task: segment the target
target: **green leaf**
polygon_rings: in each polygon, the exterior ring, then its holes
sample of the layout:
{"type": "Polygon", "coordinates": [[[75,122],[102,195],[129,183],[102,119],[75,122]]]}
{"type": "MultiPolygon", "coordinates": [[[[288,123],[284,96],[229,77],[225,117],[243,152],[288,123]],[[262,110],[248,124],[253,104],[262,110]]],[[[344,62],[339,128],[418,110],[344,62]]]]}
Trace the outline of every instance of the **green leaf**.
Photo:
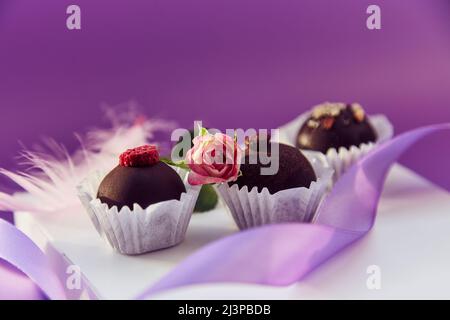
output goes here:
{"type": "Polygon", "coordinates": [[[201,136],[204,136],[208,134],[208,130],[207,129],[202,127],[200,133],[201,136]]]}
{"type": "Polygon", "coordinates": [[[211,185],[203,185],[200,191],[194,210],[194,212],[205,212],[211,210],[215,208],[218,202],[218,196],[213,186],[211,185]]]}
{"type": "Polygon", "coordinates": [[[185,170],[190,170],[189,166],[183,161],[177,162],[175,162],[168,158],[163,158],[165,157],[161,158],[160,157],[160,161],[172,166],[178,167],[185,170]]]}

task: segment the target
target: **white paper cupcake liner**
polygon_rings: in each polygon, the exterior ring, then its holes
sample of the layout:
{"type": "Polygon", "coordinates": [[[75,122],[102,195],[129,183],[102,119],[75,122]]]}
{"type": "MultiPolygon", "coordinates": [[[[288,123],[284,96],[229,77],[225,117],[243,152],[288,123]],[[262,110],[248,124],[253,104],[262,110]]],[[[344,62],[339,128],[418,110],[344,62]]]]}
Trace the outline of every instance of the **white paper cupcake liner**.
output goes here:
{"type": "Polygon", "coordinates": [[[96,197],[98,188],[105,174],[96,172],[83,181],[78,187],[78,195],[97,231],[111,246],[121,254],[132,255],[140,254],[174,246],[183,241],[200,189],[200,186],[192,186],[185,182],[187,192],[181,195],[180,200],[170,200],[153,204],[144,209],[137,204],[131,209],[125,206],[119,211],[116,205],[110,208],[96,197]]]}
{"type": "Polygon", "coordinates": [[[296,222],[308,222],[312,221],[319,205],[331,181],[333,171],[319,158],[314,155],[306,155],[312,164],[317,177],[316,181],[311,183],[309,188],[303,187],[283,190],[271,195],[266,187],[260,193],[255,186],[251,191],[245,186],[240,189],[236,184],[231,186],[226,183],[218,184],[216,188],[221,197],[229,209],[237,225],[241,230],[268,224],[296,222]]]}
{"type": "MultiPolygon", "coordinates": [[[[320,152],[307,150],[301,150],[306,154],[316,154],[319,158],[319,154],[324,155],[331,168],[334,170],[333,183],[352,165],[364,156],[378,144],[390,139],[393,135],[394,131],[392,125],[385,115],[369,115],[368,120],[373,127],[377,135],[377,139],[375,143],[364,143],[359,146],[354,146],[347,148],[342,147],[337,150],[334,148],[329,149],[325,155],[320,152]]],[[[280,142],[295,146],[298,133],[304,122],[308,119],[310,112],[308,112],[301,115],[292,121],[279,128],[279,138],[280,142]]]]}

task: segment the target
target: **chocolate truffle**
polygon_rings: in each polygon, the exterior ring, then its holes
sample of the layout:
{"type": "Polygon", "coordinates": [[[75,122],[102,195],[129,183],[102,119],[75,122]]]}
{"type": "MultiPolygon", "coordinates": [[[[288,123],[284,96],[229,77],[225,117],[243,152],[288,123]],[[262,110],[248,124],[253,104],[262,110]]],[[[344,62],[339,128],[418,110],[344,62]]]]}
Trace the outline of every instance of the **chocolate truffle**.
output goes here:
{"type": "Polygon", "coordinates": [[[101,202],[105,203],[110,207],[117,206],[119,210],[126,205],[132,210],[134,203],[138,204],[144,209],[150,205],[156,203],[169,200],[179,200],[182,193],[187,191],[179,175],[169,166],[159,160],[158,152],[154,146],[144,146],[137,148],[128,150],[120,156],[120,163],[104,178],[99,187],[97,196],[101,202]]]}
{"type": "MultiPolygon", "coordinates": [[[[261,151],[257,148],[252,147],[247,143],[243,160],[240,168],[242,173],[236,181],[228,183],[230,186],[236,184],[241,188],[246,185],[249,191],[256,186],[260,193],[263,188],[267,188],[270,193],[273,194],[279,191],[293,188],[304,187],[309,187],[312,182],[317,180],[312,166],[306,157],[296,148],[283,144],[273,144],[278,146],[279,154],[279,168],[275,175],[261,175],[261,168],[266,167],[270,167],[270,164],[261,164],[261,151]],[[257,162],[254,164],[250,163],[250,156],[255,153],[257,154],[257,162]]],[[[269,146],[267,153],[268,158],[272,155],[272,151],[269,146]]]]}
{"type": "Polygon", "coordinates": [[[363,143],[374,142],[377,138],[374,129],[368,121],[363,108],[357,103],[350,104],[336,103],[325,103],[315,107],[312,111],[310,116],[305,122],[299,131],[296,144],[298,148],[317,151],[325,153],[331,148],[339,149],[340,147],[349,148],[354,145],[358,147],[363,143]]]}

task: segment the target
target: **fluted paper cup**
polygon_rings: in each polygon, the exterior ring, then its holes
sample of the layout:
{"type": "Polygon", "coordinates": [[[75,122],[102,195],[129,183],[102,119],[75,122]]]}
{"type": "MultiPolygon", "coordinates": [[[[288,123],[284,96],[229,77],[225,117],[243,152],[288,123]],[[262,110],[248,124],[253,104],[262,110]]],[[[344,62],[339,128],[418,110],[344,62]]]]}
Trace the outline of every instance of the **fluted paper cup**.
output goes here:
{"type": "Polygon", "coordinates": [[[183,241],[200,189],[200,186],[192,186],[185,182],[186,192],[182,194],[179,200],[170,200],[153,204],[145,208],[141,208],[138,204],[134,204],[133,209],[126,206],[118,210],[117,205],[110,208],[96,197],[98,188],[106,173],[96,172],[84,180],[78,187],[78,195],[97,231],[118,253],[129,255],[135,255],[162,249],[174,246],[183,241]]]}
{"type": "Polygon", "coordinates": [[[282,190],[272,195],[267,188],[263,188],[259,193],[256,186],[250,190],[245,186],[241,189],[235,184],[230,186],[226,183],[218,184],[216,188],[221,197],[229,209],[233,218],[240,230],[270,224],[296,222],[310,222],[312,221],[321,201],[324,196],[331,181],[333,171],[322,158],[315,155],[305,155],[312,164],[317,177],[316,181],[312,182],[309,188],[303,187],[282,190]]]}

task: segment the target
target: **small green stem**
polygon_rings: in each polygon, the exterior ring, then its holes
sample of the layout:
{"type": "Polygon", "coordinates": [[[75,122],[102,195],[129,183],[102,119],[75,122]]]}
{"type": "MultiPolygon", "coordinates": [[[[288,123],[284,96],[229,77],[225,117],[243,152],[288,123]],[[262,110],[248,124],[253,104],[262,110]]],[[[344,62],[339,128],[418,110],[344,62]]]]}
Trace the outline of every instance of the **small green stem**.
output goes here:
{"type": "Polygon", "coordinates": [[[161,161],[169,165],[173,166],[178,167],[185,170],[190,170],[189,166],[185,163],[183,161],[177,162],[175,162],[168,158],[160,158],[160,162],[161,161]]]}

